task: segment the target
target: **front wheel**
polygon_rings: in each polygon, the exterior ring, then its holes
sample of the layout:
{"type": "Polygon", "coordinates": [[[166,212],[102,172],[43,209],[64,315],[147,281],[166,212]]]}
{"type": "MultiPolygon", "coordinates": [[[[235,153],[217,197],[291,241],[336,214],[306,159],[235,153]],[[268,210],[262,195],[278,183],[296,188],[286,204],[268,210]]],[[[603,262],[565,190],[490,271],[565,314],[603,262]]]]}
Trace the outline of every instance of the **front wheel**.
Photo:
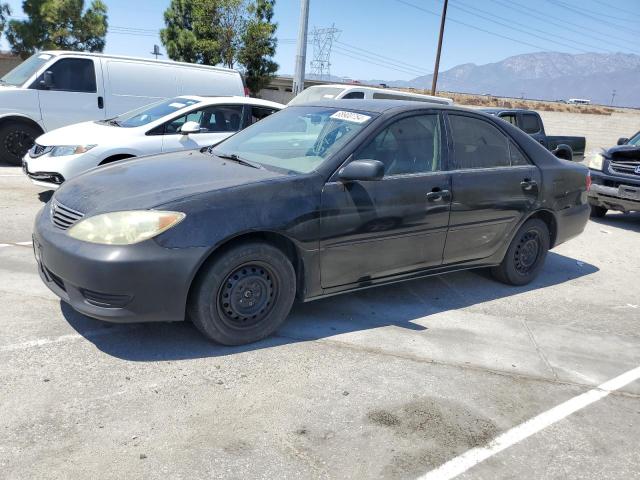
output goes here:
{"type": "Polygon", "coordinates": [[[32,126],[22,122],[15,122],[6,124],[0,128],[0,162],[4,162],[10,165],[21,165],[22,159],[27,152],[33,145],[36,139],[41,133],[39,130],[32,126]]]}
{"type": "Polygon", "coordinates": [[[251,242],[241,244],[222,253],[199,275],[189,301],[188,314],[195,326],[207,337],[219,343],[227,345],[239,345],[254,342],[266,337],[275,331],[285,320],[292,306],[296,289],[295,272],[289,258],[278,249],[268,244],[251,242]]]}
{"type": "Polygon", "coordinates": [[[504,283],[517,286],[527,284],[536,278],[543,266],[550,243],[549,229],[543,221],[538,219],[530,219],[522,225],[513,239],[501,264],[492,269],[493,276],[498,280],[504,283]]]}

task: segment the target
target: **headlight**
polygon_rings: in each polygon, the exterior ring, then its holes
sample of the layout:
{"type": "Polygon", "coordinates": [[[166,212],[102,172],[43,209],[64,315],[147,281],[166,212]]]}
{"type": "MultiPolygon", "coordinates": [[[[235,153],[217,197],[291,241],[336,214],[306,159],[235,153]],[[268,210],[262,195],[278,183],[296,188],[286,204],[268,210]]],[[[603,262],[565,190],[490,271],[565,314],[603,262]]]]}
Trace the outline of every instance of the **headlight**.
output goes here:
{"type": "Polygon", "coordinates": [[[589,157],[588,167],[595,170],[602,170],[603,166],[604,156],[600,153],[594,153],[589,157]]]}
{"type": "Polygon", "coordinates": [[[72,155],[82,154],[87,152],[97,145],[93,144],[91,145],[87,145],[65,146],[54,146],[51,150],[50,156],[56,157],[72,155]]]}
{"type": "Polygon", "coordinates": [[[121,211],[102,214],[84,219],[73,226],[68,232],[71,237],[87,242],[112,245],[130,245],[149,239],[163,232],[176,225],[185,218],[185,214],[181,212],[145,210],[141,211],[121,211]]]}

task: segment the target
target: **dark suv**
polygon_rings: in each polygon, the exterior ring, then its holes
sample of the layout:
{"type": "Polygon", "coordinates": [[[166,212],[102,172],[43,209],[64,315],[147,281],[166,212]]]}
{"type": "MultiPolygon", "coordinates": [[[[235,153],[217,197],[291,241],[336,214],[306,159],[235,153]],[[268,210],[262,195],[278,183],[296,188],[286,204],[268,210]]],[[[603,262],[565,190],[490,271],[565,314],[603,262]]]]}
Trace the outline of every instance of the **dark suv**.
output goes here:
{"type": "Polygon", "coordinates": [[[589,201],[593,217],[604,217],[609,209],[625,212],[634,211],[640,211],[640,131],[630,138],[619,138],[617,146],[595,153],[589,160],[589,167],[591,171],[592,187],[589,193],[589,201]]]}

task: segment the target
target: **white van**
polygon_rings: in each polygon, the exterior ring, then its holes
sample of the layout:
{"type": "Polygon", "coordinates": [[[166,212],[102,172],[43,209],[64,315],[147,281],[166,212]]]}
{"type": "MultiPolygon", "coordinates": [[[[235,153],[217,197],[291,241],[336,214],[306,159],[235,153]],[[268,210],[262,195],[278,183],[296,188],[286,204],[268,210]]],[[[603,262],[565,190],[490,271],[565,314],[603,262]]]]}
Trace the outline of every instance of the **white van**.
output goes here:
{"type": "Polygon", "coordinates": [[[587,99],[572,98],[567,101],[568,104],[586,105],[590,105],[591,103],[592,102],[588,99],[587,99]]]}
{"type": "Polygon", "coordinates": [[[106,119],[157,101],[186,94],[209,96],[243,96],[245,92],[241,76],[236,70],[177,62],[79,52],[59,51],[45,51],[32,56],[0,79],[0,161],[17,165],[38,136],[47,131],[71,124],[91,120],[106,119]]]}
{"type": "Polygon", "coordinates": [[[321,100],[344,99],[371,99],[394,100],[409,100],[449,105],[453,104],[453,100],[448,98],[419,94],[384,88],[369,87],[356,85],[328,84],[330,85],[318,85],[309,87],[292,99],[287,105],[293,105],[321,100]]]}

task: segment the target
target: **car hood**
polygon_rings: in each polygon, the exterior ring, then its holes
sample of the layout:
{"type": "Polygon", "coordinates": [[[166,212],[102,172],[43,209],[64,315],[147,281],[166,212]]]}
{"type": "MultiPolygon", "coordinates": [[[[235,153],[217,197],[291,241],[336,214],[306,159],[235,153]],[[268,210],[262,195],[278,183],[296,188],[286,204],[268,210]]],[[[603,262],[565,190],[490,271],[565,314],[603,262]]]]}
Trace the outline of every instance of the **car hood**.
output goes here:
{"type": "Polygon", "coordinates": [[[250,167],[216,157],[206,152],[193,150],[181,152],[163,154],[132,159],[93,169],[64,183],[55,193],[53,199],[62,204],[87,216],[112,211],[155,208],[160,205],[197,194],[234,187],[277,178],[286,177],[286,174],[250,167]]]}
{"type": "Polygon", "coordinates": [[[53,130],[38,137],[36,142],[41,145],[48,146],[71,145],[100,145],[106,142],[120,141],[135,136],[139,133],[137,128],[126,128],[113,126],[90,121],[67,126],[53,130]]]}
{"type": "Polygon", "coordinates": [[[621,158],[636,159],[640,159],[640,146],[628,145],[621,145],[612,147],[605,151],[606,156],[610,158],[621,158]]]}

